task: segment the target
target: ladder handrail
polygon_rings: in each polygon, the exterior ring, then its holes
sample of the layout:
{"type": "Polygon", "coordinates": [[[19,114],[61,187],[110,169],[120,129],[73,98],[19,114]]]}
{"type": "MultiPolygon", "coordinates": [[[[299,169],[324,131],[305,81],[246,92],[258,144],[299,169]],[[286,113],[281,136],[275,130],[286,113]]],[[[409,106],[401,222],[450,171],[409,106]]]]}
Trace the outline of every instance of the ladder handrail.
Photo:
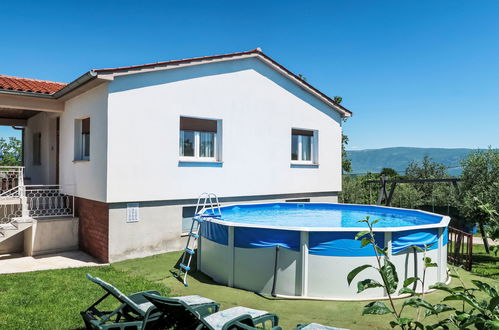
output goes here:
{"type": "Polygon", "coordinates": [[[216,194],[212,193],[203,192],[198,198],[198,199],[195,211],[195,216],[200,216],[199,212],[200,212],[207,209],[207,205],[209,205],[213,215],[218,216],[216,215],[221,216],[221,212],[219,200],[216,194]],[[201,203],[201,199],[203,199],[204,198],[202,205],[200,209],[201,203]],[[213,200],[214,198],[215,202],[214,204],[213,200]],[[216,212],[214,211],[218,211],[218,215],[216,212]]]}

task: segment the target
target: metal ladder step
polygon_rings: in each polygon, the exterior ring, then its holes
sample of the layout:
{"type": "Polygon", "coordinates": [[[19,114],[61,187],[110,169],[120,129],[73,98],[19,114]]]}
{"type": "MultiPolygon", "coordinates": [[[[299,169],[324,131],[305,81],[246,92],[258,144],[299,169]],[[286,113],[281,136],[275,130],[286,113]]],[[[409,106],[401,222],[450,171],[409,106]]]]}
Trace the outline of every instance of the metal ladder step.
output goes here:
{"type": "Polygon", "coordinates": [[[180,264],[179,266],[181,266],[179,267],[187,271],[190,271],[190,267],[185,265],[181,263],[180,264]]]}

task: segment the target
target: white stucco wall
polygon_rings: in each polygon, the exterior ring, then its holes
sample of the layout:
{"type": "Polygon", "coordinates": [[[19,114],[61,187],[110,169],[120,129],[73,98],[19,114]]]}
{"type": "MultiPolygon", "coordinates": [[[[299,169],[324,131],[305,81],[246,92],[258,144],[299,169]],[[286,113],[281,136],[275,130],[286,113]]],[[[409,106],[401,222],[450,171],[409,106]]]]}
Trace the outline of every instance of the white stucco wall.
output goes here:
{"type": "MultiPolygon", "coordinates": [[[[109,147],[107,163],[107,202],[141,201],[196,198],[202,191],[212,191],[223,197],[295,193],[341,191],[341,116],[323,103],[257,59],[245,59],[156,72],[117,77],[109,83],[108,118],[108,141],[109,147]],[[179,119],[181,115],[223,120],[222,166],[179,165],[179,119]],[[319,167],[291,168],[291,128],[319,130],[319,167]]],[[[104,184],[92,177],[92,181],[80,180],[83,191],[96,190],[93,194],[102,197],[97,188],[104,184]]],[[[64,179],[76,174],[65,168],[64,179]]],[[[100,170],[98,179],[104,174],[100,170]]]]}
{"type": "Polygon", "coordinates": [[[51,113],[44,113],[42,112],[32,117],[28,120],[28,124],[25,129],[25,151],[24,155],[25,159],[25,176],[30,179],[27,184],[55,184],[56,168],[56,120],[57,114],[51,113]],[[33,165],[33,135],[36,133],[41,133],[41,165],[33,165]]]}
{"type": "MultiPolygon", "coordinates": [[[[79,197],[105,202],[106,198],[107,142],[107,126],[108,122],[107,113],[107,103],[108,97],[107,84],[103,84],[65,102],[65,111],[61,116],[60,147],[60,180],[61,184],[74,191],[74,194],[79,197]],[[75,120],[84,118],[90,117],[90,161],[74,161],[74,138],[75,120]]],[[[69,193],[73,194],[71,190],[69,193]]]]}

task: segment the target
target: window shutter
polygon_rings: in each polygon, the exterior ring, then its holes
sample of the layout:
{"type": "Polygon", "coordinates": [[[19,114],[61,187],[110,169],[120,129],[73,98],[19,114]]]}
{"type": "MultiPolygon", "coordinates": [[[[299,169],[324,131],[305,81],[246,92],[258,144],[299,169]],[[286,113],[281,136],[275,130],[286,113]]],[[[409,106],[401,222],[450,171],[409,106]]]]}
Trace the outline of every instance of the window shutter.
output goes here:
{"type": "Polygon", "coordinates": [[[217,131],[217,121],[215,120],[211,120],[195,118],[181,117],[180,118],[180,130],[193,131],[205,132],[209,132],[216,133],[217,131]]]}
{"type": "Polygon", "coordinates": [[[82,134],[90,134],[90,118],[87,118],[82,120],[82,134]]]}
{"type": "Polygon", "coordinates": [[[292,129],[292,135],[297,135],[310,136],[314,136],[313,131],[305,130],[296,129],[292,129]]]}

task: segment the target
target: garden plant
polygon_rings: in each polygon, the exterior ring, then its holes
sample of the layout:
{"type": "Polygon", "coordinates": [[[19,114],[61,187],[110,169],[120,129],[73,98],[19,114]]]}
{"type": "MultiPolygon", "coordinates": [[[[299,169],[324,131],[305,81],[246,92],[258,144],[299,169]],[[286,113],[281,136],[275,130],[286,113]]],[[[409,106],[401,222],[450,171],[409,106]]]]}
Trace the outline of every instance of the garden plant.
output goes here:
{"type": "Polygon", "coordinates": [[[424,299],[425,278],[427,269],[438,266],[426,254],[426,250],[431,246],[418,247],[413,245],[413,248],[423,253],[423,262],[424,266],[422,278],[416,277],[409,277],[403,281],[402,288],[398,291],[398,295],[409,294],[410,296],[405,299],[401,307],[397,308],[393,298],[399,284],[396,267],[389,259],[387,247],[378,246],[375,239],[373,228],[380,220],[371,220],[367,217],[359,222],[366,223],[368,230],[359,232],[355,238],[360,241],[363,248],[369,246],[373,248],[375,253],[377,266],[373,266],[368,264],[357,267],[348,274],[347,279],[349,285],[364,269],[373,268],[380,274],[381,282],[374,279],[365,279],[357,282],[358,293],[371,288],[382,288],[387,292],[389,306],[381,301],[374,301],[364,306],[362,314],[371,314],[375,315],[392,314],[395,320],[389,322],[392,328],[429,330],[434,329],[449,329],[451,324],[461,329],[467,329],[473,326],[477,329],[499,329],[499,297],[497,289],[486,283],[473,279],[474,288],[466,288],[455,269],[449,276],[459,279],[461,286],[451,287],[443,283],[437,283],[428,288],[444,291],[450,294],[437,304],[432,304],[424,299]],[[451,311],[443,318],[432,324],[426,324],[426,317],[439,314],[451,311]],[[405,316],[404,311],[406,307],[417,308],[416,318],[405,316]],[[445,303],[449,301],[462,301],[460,309],[445,303]],[[481,300],[477,297],[476,292],[483,292],[487,298],[481,300]],[[415,288],[418,282],[421,286],[421,291],[417,292],[415,288]]]}

